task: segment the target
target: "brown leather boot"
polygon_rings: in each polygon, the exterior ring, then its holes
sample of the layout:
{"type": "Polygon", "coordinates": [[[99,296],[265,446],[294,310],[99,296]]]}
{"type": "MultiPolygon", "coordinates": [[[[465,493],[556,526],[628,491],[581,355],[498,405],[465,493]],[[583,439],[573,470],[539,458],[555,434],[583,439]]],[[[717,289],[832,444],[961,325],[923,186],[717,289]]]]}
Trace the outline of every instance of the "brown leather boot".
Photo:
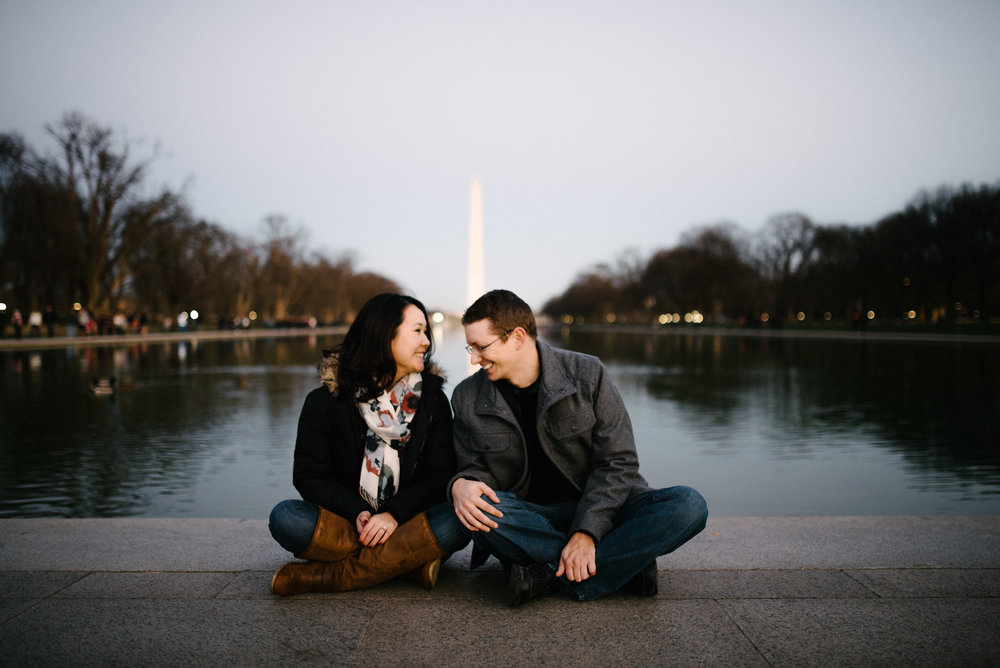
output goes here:
{"type": "Polygon", "coordinates": [[[431,590],[436,586],[436,582],[442,561],[441,557],[429,562],[406,574],[404,577],[416,583],[425,589],[431,590]]]}
{"type": "MultiPolygon", "coordinates": [[[[437,542],[430,528],[425,513],[421,513],[410,520],[399,526],[386,543],[371,548],[362,547],[347,558],[334,562],[289,562],[279,568],[272,579],[271,589],[274,594],[283,595],[310,592],[339,592],[369,587],[424,566],[446,555],[437,542]]],[[[437,568],[429,579],[431,586],[436,582],[437,568]]]]}
{"type": "Polygon", "coordinates": [[[300,553],[294,556],[314,561],[335,561],[345,558],[357,550],[360,546],[356,529],[353,523],[319,506],[319,516],[309,545],[300,553]]]}
{"type": "MultiPolygon", "coordinates": [[[[351,522],[319,506],[319,514],[310,543],[304,550],[294,556],[314,562],[328,562],[344,559],[361,548],[355,528],[351,522]]],[[[308,587],[313,578],[308,575],[308,569],[291,568],[299,562],[288,562],[277,570],[272,577],[270,588],[274,594],[293,593],[310,590],[302,587],[308,587]]]]}

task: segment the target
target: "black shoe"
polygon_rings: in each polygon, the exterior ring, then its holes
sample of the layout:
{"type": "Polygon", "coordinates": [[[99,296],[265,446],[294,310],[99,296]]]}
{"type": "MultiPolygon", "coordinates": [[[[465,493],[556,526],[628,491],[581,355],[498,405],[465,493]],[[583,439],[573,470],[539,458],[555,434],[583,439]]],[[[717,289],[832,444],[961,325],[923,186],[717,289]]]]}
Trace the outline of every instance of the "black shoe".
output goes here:
{"type": "Polygon", "coordinates": [[[509,595],[508,602],[511,607],[517,607],[533,598],[538,598],[547,594],[553,590],[556,580],[553,574],[546,567],[536,564],[531,564],[524,566],[512,563],[508,579],[508,591],[509,595]]]}
{"type": "Polygon", "coordinates": [[[655,559],[645,567],[620,589],[624,591],[650,597],[658,595],[658,569],[655,559]]]}

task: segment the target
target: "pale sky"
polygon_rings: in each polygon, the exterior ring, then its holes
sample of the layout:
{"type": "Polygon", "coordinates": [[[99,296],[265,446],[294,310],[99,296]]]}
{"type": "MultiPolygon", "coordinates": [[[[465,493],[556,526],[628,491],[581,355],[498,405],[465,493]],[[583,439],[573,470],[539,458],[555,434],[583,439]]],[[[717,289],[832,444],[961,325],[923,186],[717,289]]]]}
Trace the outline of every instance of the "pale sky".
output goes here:
{"type": "Polygon", "coordinates": [[[921,188],[1000,181],[1000,3],[995,0],[737,1],[396,2],[0,0],[0,132],[20,131],[36,150],[55,151],[42,128],[73,109],[140,142],[163,147],[149,186],[183,188],[196,215],[259,240],[265,215],[280,214],[309,231],[308,246],[333,256],[352,251],[358,268],[391,276],[431,308],[464,309],[469,185],[478,176],[483,190],[486,286],[513,289],[536,308],[568,287],[578,273],[633,248],[643,257],[676,244],[685,230],[726,220],[754,232],[773,214],[798,210],[820,223],[868,224],[904,206],[921,188]]]}

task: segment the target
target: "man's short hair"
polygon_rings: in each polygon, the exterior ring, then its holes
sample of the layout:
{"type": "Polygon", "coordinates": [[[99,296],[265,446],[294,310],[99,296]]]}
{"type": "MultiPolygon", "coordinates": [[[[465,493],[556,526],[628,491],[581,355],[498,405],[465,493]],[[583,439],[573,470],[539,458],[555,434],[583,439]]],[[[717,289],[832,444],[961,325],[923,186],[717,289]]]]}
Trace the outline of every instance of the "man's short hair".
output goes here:
{"type": "Polygon", "coordinates": [[[468,325],[483,319],[490,319],[495,335],[511,331],[517,327],[522,327],[531,338],[537,338],[537,329],[535,319],[531,308],[513,292],[506,290],[493,290],[479,297],[464,313],[462,319],[462,325],[468,325]]]}

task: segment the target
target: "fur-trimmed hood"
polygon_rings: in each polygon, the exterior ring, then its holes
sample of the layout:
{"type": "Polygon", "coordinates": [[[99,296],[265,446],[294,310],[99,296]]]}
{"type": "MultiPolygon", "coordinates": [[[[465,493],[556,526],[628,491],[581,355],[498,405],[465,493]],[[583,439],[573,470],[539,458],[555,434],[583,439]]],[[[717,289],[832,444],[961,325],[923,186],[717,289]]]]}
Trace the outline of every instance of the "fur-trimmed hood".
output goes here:
{"type": "MultiPolygon", "coordinates": [[[[331,394],[335,394],[338,387],[337,371],[339,364],[339,359],[337,354],[330,350],[323,350],[323,357],[317,367],[321,381],[327,388],[331,394]]],[[[433,361],[425,365],[424,373],[428,373],[439,376],[444,380],[446,379],[443,369],[433,361]]]]}

